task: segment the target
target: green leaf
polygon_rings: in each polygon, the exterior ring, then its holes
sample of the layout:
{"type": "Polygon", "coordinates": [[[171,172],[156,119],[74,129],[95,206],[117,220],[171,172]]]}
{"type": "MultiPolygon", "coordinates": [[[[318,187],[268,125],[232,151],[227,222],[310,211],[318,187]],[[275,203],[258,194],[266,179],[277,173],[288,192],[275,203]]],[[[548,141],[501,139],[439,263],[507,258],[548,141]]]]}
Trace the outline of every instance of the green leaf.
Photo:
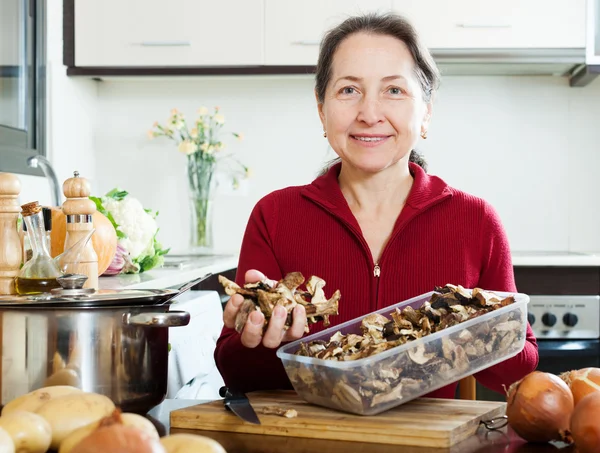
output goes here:
{"type": "Polygon", "coordinates": [[[105,197],[111,198],[117,201],[120,201],[124,199],[128,194],[128,192],[126,191],[115,188],[107,193],[105,197]]]}
{"type": "Polygon", "coordinates": [[[127,235],[119,229],[119,226],[112,215],[112,213],[106,210],[102,203],[102,199],[97,197],[90,196],[89,198],[95,203],[97,211],[106,216],[111,223],[115,229],[118,239],[126,239],[127,235]]]}

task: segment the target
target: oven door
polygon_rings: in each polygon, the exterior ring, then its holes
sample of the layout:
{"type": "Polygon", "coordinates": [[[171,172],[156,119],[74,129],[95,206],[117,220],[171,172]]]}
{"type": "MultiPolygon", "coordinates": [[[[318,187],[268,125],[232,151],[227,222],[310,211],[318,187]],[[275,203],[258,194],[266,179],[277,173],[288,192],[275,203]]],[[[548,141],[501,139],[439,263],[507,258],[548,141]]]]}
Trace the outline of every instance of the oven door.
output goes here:
{"type": "Polygon", "coordinates": [[[588,367],[600,367],[600,340],[538,340],[539,362],[537,370],[552,373],[558,375],[566,371],[588,367]]]}
{"type": "MultiPolygon", "coordinates": [[[[557,375],[567,371],[589,367],[600,367],[600,340],[543,340],[537,339],[538,346],[539,360],[537,370],[550,373],[557,375]]],[[[506,396],[488,389],[477,381],[476,390],[476,394],[477,400],[498,401],[506,401],[506,396]]]]}

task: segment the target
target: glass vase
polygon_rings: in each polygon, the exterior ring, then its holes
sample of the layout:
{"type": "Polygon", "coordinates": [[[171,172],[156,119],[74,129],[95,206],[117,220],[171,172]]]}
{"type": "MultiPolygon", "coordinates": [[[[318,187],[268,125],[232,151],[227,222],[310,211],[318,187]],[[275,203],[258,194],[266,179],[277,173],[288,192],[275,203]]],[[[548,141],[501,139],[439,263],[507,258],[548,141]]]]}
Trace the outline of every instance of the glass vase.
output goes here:
{"type": "Polygon", "coordinates": [[[205,156],[198,154],[188,156],[188,174],[190,197],[190,252],[197,254],[203,254],[211,253],[213,248],[212,212],[214,185],[214,174],[215,164],[205,156]]]}

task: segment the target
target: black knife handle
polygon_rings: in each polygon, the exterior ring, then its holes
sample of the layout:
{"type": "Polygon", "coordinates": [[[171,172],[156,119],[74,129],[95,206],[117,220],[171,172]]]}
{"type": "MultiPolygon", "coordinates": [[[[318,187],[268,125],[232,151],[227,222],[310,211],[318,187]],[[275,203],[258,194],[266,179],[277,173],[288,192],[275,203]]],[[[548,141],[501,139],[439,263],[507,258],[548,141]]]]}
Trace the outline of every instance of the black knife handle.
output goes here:
{"type": "Polygon", "coordinates": [[[228,387],[224,386],[219,389],[219,395],[223,398],[231,398],[233,395],[230,391],[228,387]]]}
{"type": "Polygon", "coordinates": [[[219,395],[223,398],[228,401],[241,400],[246,400],[247,398],[245,394],[240,392],[233,391],[227,387],[225,386],[224,386],[219,389],[219,395]]]}

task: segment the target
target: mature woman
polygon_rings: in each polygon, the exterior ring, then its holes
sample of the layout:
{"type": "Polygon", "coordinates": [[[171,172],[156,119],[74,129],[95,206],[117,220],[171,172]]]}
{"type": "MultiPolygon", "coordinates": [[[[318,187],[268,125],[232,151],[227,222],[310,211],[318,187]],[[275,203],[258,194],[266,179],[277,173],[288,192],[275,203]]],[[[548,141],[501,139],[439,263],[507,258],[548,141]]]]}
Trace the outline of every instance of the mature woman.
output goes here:
{"type": "MultiPolygon", "coordinates": [[[[266,278],[278,280],[289,272],[300,271],[305,277],[316,275],[326,280],[326,296],[338,288],[341,292],[339,315],[329,318],[333,325],[355,318],[426,292],[448,283],[497,291],[516,291],[508,240],[498,215],[486,201],[448,186],[441,178],[426,173],[423,161],[414,149],[420,138],[426,138],[432,112],[432,96],[438,84],[438,71],[428,52],[409,23],[396,15],[368,15],[350,18],[329,32],[322,42],[317,67],[315,92],[324,135],[340,159],[309,185],[276,190],[259,201],[251,214],[242,244],[236,281],[240,285],[266,278]]],[[[234,320],[243,299],[236,295],[229,300],[224,312],[224,328],[215,352],[216,363],[227,385],[242,391],[292,388],[275,350],[283,342],[298,339],[304,334],[305,312],[300,304],[294,309],[292,327],[284,331],[286,312],[282,307],[277,307],[266,331],[262,336],[263,315],[258,311],[251,314],[241,334],[234,330],[234,320]]],[[[537,343],[529,325],[525,348],[516,356],[476,374],[476,379],[488,388],[503,393],[504,388],[536,368],[538,361],[537,343]]],[[[454,398],[456,387],[456,382],[427,395],[433,397],[454,398]]],[[[311,334],[322,329],[320,324],[311,326],[311,334]]]]}

